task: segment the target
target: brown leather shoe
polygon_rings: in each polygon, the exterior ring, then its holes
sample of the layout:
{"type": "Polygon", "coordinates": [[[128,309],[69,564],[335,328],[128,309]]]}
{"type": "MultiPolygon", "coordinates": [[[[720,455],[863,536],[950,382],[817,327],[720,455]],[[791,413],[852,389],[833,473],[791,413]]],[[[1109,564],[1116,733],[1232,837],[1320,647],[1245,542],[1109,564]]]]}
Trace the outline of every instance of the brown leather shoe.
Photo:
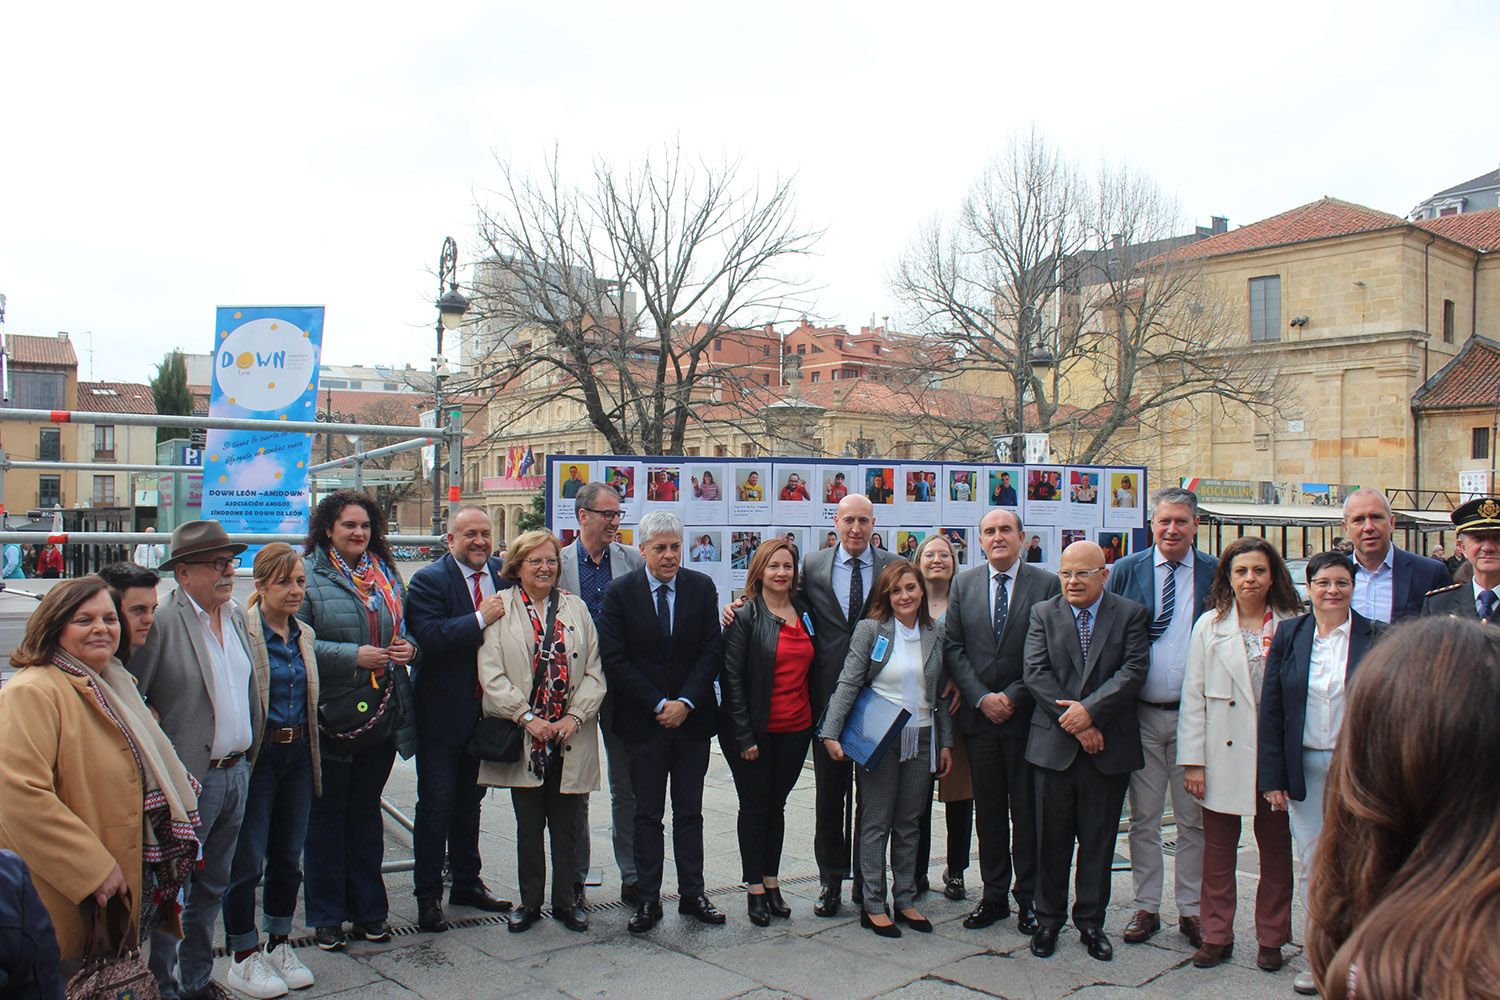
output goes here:
{"type": "Polygon", "coordinates": [[[1256,962],[1258,968],[1268,972],[1276,972],[1281,969],[1285,961],[1280,947],[1273,947],[1259,946],[1256,962]]]}
{"type": "Polygon", "coordinates": [[[1124,942],[1132,944],[1146,943],[1161,927],[1159,915],[1146,910],[1137,910],[1127,924],[1122,935],[1124,942]]]}
{"type": "Polygon", "coordinates": [[[1181,916],[1179,922],[1179,931],[1194,948],[1201,948],[1204,944],[1202,936],[1200,917],[1195,916],[1181,916]]]}
{"type": "Polygon", "coordinates": [[[1192,963],[1195,967],[1203,969],[1215,967],[1232,957],[1233,949],[1232,943],[1224,945],[1205,943],[1198,948],[1192,958],[1192,963]]]}

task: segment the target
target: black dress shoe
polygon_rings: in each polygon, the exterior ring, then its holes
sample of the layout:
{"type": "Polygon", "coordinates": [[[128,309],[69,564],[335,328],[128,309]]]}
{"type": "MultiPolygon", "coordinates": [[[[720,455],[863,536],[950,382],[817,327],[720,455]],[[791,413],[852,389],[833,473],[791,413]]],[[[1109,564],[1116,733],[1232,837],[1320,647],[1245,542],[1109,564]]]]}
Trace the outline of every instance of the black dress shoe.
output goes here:
{"type": "Polygon", "coordinates": [[[1102,929],[1093,928],[1091,929],[1082,929],[1079,934],[1091,957],[1100,961],[1111,961],[1113,956],[1112,945],[1102,929]]]}
{"type": "Polygon", "coordinates": [[[440,933],[445,931],[450,927],[444,915],[440,899],[424,899],[419,901],[419,914],[418,927],[420,931],[430,933],[440,933]]]}
{"type": "Polygon", "coordinates": [[[907,925],[913,930],[920,933],[930,933],[934,930],[931,921],[924,917],[919,916],[915,918],[907,916],[904,911],[897,909],[893,915],[895,922],[907,925]]]}
{"type": "Polygon", "coordinates": [[[450,891],[449,900],[450,905],[462,905],[488,912],[509,912],[512,908],[512,902],[492,895],[482,883],[474,888],[463,890],[455,888],[450,891]]]}
{"type": "Polygon", "coordinates": [[[966,895],[966,889],[962,875],[952,875],[945,869],[943,875],[944,888],[943,892],[945,897],[951,900],[963,900],[966,895]]]}
{"type": "Polygon", "coordinates": [[[568,929],[575,932],[585,932],[589,926],[588,916],[580,909],[576,907],[570,908],[560,908],[554,907],[552,911],[552,917],[561,923],[568,929]]]}
{"type": "Polygon", "coordinates": [[[1028,902],[1021,906],[1017,927],[1021,933],[1029,936],[1035,934],[1040,926],[1036,913],[1034,905],[1028,902]]]}
{"type": "Polygon", "coordinates": [[[770,926],[771,916],[766,892],[757,893],[747,893],[747,909],[749,918],[752,924],[762,927],[770,926]]]}
{"type": "Polygon", "coordinates": [[[765,893],[768,908],[771,915],[778,918],[790,918],[791,910],[784,898],[779,887],[767,887],[765,893]]]}
{"type": "Polygon", "coordinates": [[[1058,927],[1043,927],[1039,928],[1033,936],[1030,946],[1030,951],[1034,956],[1044,958],[1050,957],[1054,953],[1058,936],[1058,927]]]}
{"type": "Polygon", "coordinates": [[[341,926],[323,926],[315,928],[314,939],[317,946],[324,951],[343,951],[347,946],[347,938],[341,926]]]}
{"type": "Polygon", "coordinates": [[[984,929],[998,921],[1010,917],[1010,910],[1007,903],[987,900],[983,900],[964,918],[963,926],[968,929],[984,929]]]}
{"type": "Polygon", "coordinates": [[[351,924],[350,937],[356,940],[364,940],[376,943],[391,941],[392,933],[388,920],[381,920],[372,922],[351,924]]]}
{"type": "Polygon", "coordinates": [[[633,908],[640,906],[641,899],[638,885],[635,883],[626,883],[621,886],[620,896],[621,902],[633,908]]]}
{"type": "Polygon", "coordinates": [[[684,897],[679,902],[679,913],[690,916],[705,924],[714,925],[721,925],[726,923],[726,915],[717,909],[706,896],[701,895],[693,897],[684,897]]]}
{"type": "Polygon", "coordinates": [[[823,882],[819,897],[814,909],[816,915],[822,917],[832,917],[838,915],[841,905],[841,886],[839,882],[823,882]]]}
{"type": "Polygon", "coordinates": [[[663,912],[659,902],[649,904],[642,902],[637,907],[627,926],[630,933],[637,934],[645,933],[652,929],[662,918],[663,912]]]}
{"type": "Polygon", "coordinates": [[[872,930],[876,935],[888,938],[899,938],[903,935],[901,929],[894,923],[883,925],[874,923],[868,912],[861,908],[860,913],[860,922],[862,927],[872,930]]]}
{"type": "Polygon", "coordinates": [[[540,918],[540,912],[536,909],[523,905],[513,909],[508,918],[508,930],[512,933],[520,933],[529,930],[540,918]]]}

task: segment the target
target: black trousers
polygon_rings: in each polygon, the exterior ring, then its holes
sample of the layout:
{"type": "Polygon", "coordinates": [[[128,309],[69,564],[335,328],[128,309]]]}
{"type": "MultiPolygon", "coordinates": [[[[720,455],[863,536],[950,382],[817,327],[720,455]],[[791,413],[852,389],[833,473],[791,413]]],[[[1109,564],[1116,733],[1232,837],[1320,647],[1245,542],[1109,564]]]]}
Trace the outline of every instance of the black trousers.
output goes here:
{"type": "Polygon", "coordinates": [[[550,757],[542,786],[536,787],[512,787],[511,795],[517,827],[518,880],[522,905],[535,909],[542,907],[547,871],[547,861],[543,833],[550,834],[552,862],[551,904],[554,909],[573,907],[573,889],[577,870],[578,834],[581,812],[585,809],[588,797],[584,794],[565,794],[559,791],[563,760],[561,753],[554,752],[550,757]]]}
{"type": "MultiPolygon", "coordinates": [[[[945,802],[946,850],[946,868],[950,876],[961,876],[969,867],[974,816],[974,799],[945,802]]],[[[929,793],[920,827],[917,860],[917,874],[919,879],[927,875],[931,862],[932,820],[934,796],[929,793]]]]}
{"type": "MultiPolygon", "coordinates": [[[[835,762],[828,754],[822,740],[814,742],[813,752],[815,787],[815,822],[814,851],[821,881],[827,882],[838,881],[851,876],[851,846],[846,824],[854,805],[851,791],[853,766],[849,761],[835,762]]],[[[853,867],[858,868],[857,856],[853,867]]],[[[859,825],[855,817],[855,829],[859,825]]]]}
{"type": "Polygon", "coordinates": [[[703,866],[704,860],[702,801],[709,756],[709,738],[685,736],[678,730],[662,729],[643,742],[630,745],[631,782],[635,797],[634,852],[640,896],[643,903],[659,902],[664,866],[664,819],[670,780],[674,852],[679,894],[687,898],[704,894],[703,866]]]}
{"type": "Polygon", "coordinates": [[[964,735],[970,763],[981,877],[984,885],[983,900],[1005,906],[1010,892],[1023,910],[1035,897],[1037,862],[1035,769],[1025,760],[1026,734],[1015,736],[1000,727],[986,727],[981,733],[964,735]]]}
{"type": "Polygon", "coordinates": [[[754,761],[745,761],[731,741],[721,739],[721,747],[731,769],[739,800],[737,831],[742,863],[742,878],[749,885],[762,884],[766,876],[778,877],[785,830],[785,804],[800,775],[813,731],[811,727],[796,733],[765,733],[757,742],[758,758],[754,761]]]}
{"type": "Polygon", "coordinates": [[[417,799],[414,821],[414,894],[419,899],[439,899],[443,890],[442,877],[445,855],[449,863],[454,887],[464,890],[477,888],[481,882],[481,862],[479,843],[481,805],[486,789],[478,785],[479,760],[467,753],[464,744],[454,745],[419,736],[417,758],[417,799]]]}
{"type": "Polygon", "coordinates": [[[1043,927],[1061,928],[1067,916],[1068,880],[1076,841],[1078,852],[1073,924],[1081,930],[1102,928],[1110,896],[1112,862],[1122,808],[1129,783],[1130,774],[1102,774],[1081,748],[1072,764],[1063,772],[1037,767],[1035,779],[1040,847],[1035,902],[1038,920],[1043,927]]]}

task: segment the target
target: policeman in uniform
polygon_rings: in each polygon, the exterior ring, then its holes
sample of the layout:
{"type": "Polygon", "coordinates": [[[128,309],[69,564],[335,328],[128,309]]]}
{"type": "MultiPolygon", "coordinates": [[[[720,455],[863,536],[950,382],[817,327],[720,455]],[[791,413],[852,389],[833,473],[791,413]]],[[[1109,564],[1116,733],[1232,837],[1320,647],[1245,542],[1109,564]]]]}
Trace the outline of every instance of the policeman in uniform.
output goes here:
{"type": "Polygon", "coordinates": [[[1468,501],[1450,515],[1456,529],[1458,547],[1464,552],[1473,569],[1473,580],[1433,590],[1426,595],[1422,608],[1423,615],[1440,614],[1500,623],[1500,497],[1488,496],[1468,501]]]}

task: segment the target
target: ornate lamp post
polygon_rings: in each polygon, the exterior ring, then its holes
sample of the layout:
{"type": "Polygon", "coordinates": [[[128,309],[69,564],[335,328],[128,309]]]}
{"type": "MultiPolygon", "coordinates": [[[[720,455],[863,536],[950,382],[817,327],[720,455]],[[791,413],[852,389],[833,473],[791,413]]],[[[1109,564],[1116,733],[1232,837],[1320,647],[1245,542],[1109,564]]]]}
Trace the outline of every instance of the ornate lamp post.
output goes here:
{"type": "MultiPolygon", "coordinates": [[[[438,535],[443,533],[442,502],[442,457],[441,444],[444,427],[443,414],[443,379],[449,374],[443,354],[444,331],[458,330],[469,307],[469,300],[457,289],[457,249],[455,241],[447,236],[443,242],[439,266],[439,295],[435,302],[439,315],[436,327],[436,353],[433,359],[434,389],[434,427],[435,437],[433,479],[432,534],[438,535]]],[[[460,425],[455,421],[449,431],[456,434],[460,425]]]]}

